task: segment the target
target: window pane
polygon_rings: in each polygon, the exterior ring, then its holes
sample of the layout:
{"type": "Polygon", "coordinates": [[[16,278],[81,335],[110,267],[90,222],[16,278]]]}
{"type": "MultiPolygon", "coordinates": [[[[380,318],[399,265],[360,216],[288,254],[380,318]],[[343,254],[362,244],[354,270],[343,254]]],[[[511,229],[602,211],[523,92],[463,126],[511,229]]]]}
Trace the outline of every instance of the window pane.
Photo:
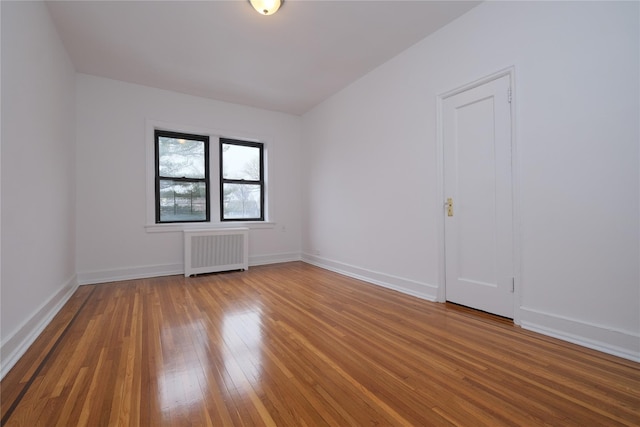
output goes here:
{"type": "Polygon", "coordinates": [[[262,217],[261,212],[261,189],[260,185],[248,184],[233,184],[225,183],[223,186],[223,219],[259,219],[262,217]]]}
{"type": "Polygon", "coordinates": [[[159,172],[161,177],[172,177],[201,178],[205,178],[205,144],[203,141],[174,138],[160,136],[158,144],[159,162],[159,172]]]}
{"type": "Polygon", "coordinates": [[[222,175],[224,179],[239,179],[252,180],[256,181],[260,180],[260,148],[222,143],[222,160],[223,168],[222,175]]]}
{"type": "Polygon", "coordinates": [[[192,183],[178,182],[171,180],[160,180],[160,222],[199,221],[206,221],[206,184],[203,182],[192,183]]]}

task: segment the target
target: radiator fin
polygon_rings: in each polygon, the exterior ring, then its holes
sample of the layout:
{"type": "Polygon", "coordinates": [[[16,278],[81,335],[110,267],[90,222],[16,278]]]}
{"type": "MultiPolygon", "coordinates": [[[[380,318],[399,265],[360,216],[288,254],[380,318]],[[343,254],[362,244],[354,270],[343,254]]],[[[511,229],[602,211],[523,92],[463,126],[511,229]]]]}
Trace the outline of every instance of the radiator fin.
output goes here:
{"type": "Polygon", "coordinates": [[[244,251],[244,236],[240,234],[222,235],[193,236],[191,240],[191,250],[192,256],[191,263],[193,268],[199,268],[209,266],[219,266],[233,264],[243,263],[244,251]]]}
{"type": "Polygon", "coordinates": [[[229,229],[218,231],[185,231],[185,276],[204,273],[240,269],[248,270],[248,229],[229,229]]]}

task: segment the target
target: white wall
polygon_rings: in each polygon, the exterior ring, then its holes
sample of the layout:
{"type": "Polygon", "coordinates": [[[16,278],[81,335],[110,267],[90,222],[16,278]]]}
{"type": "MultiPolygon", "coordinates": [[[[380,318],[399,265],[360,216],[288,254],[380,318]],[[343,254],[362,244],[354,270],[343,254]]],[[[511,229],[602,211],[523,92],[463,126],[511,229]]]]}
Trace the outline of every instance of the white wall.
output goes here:
{"type": "Polygon", "coordinates": [[[304,260],[434,300],[444,280],[439,273],[441,247],[437,240],[443,209],[438,196],[436,96],[510,66],[515,66],[516,138],[520,252],[517,293],[521,305],[515,316],[523,326],[640,361],[639,192],[639,4],[634,2],[487,2],[478,7],[351,85],[304,116],[305,198],[303,244],[304,260]]]}
{"type": "Polygon", "coordinates": [[[75,272],[75,72],[50,19],[45,4],[40,2],[3,2],[1,3],[2,59],[2,138],[1,193],[2,197],[1,276],[1,326],[2,376],[7,371],[77,286],[75,272]]]}
{"type": "MultiPolygon", "coordinates": [[[[265,141],[268,159],[270,221],[276,222],[271,228],[254,228],[250,230],[250,265],[300,258],[300,159],[301,117],[230,104],[86,75],[79,74],[77,80],[77,162],[77,267],[79,283],[94,283],[136,277],[181,273],[183,269],[183,232],[148,232],[147,203],[146,145],[150,136],[149,123],[163,123],[179,126],[184,129],[221,131],[222,136],[256,138],[265,141]]],[[[217,187],[212,185],[212,196],[216,197],[217,187]]],[[[211,217],[217,217],[218,212],[214,210],[211,217]]]]}

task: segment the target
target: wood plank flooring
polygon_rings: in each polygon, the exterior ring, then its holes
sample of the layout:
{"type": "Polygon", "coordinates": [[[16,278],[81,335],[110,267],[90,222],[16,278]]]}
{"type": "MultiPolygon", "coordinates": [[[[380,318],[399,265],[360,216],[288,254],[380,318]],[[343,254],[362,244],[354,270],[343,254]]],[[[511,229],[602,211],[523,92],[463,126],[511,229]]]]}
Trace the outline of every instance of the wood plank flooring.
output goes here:
{"type": "Polygon", "coordinates": [[[81,287],[18,364],[6,375],[1,384],[2,426],[364,426],[370,425],[419,426],[506,426],[640,426],[640,364],[607,355],[523,330],[503,320],[447,304],[431,303],[297,262],[252,268],[248,271],[186,278],[175,276],[81,287]]]}

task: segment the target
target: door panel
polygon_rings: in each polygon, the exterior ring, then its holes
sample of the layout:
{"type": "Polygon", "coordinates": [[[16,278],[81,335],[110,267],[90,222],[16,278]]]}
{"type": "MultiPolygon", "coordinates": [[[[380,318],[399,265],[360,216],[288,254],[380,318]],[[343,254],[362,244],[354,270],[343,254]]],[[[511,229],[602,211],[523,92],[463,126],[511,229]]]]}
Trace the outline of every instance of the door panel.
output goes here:
{"type": "Polygon", "coordinates": [[[512,233],[511,120],[508,93],[510,85],[510,76],[505,76],[449,97],[443,100],[444,176],[445,197],[453,200],[453,216],[445,215],[445,234],[446,296],[447,300],[507,317],[513,318],[513,295],[512,291],[513,263],[512,233]]]}

